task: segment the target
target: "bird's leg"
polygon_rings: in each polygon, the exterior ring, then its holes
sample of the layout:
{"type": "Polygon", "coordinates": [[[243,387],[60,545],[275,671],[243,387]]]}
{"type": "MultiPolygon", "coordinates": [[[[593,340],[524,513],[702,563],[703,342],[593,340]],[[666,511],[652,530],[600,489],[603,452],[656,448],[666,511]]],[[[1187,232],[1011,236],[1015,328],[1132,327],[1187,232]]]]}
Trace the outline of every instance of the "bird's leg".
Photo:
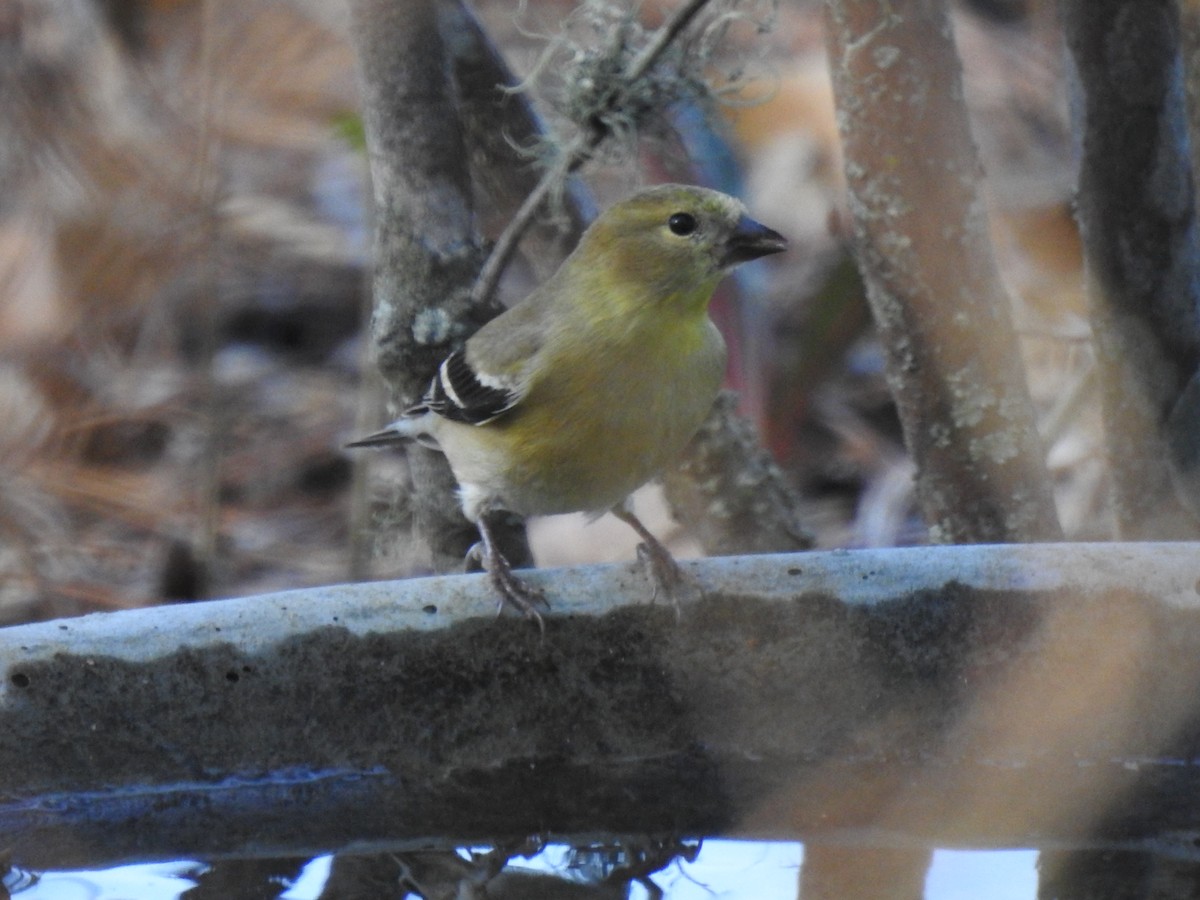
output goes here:
{"type": "Polygon", "coordinates": [[[506,603],[510,604],[527,617],[534,620],[543,634],[545,630],[544,620],[537,607],[550,608],[543,593],[515,575],[511,565],[497,547],[496,540],[485,515],[480,515],[477,522],[481,540],[468,551],[468,558],[479,561],[500,597],[497,613],[502,611],[506,603]]]}
{"type": "Polygon", "coordinates": [[[661,591],[672,603],[678,616],[681,612],[681,601],[698,599],[701,592],[696,582],[681,569],[678,563],[663,544],[653,535],[633,512],[626,501],[612,508],[612,513],[635,530],[643,542],[638,547],[638,559],[648,570],[654,584],[653,603],[661,591]]]}

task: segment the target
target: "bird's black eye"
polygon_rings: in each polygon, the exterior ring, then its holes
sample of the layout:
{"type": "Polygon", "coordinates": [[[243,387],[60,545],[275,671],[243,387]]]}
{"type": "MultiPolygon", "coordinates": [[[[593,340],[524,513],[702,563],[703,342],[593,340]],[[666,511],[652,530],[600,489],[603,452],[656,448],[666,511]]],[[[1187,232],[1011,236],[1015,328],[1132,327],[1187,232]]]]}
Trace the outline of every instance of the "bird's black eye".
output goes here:
{"type": "Polygon", "coordinates": [[[685,212],[679,212],[670,216],[667,223],[670,230],[673,234],[680,236],[685,236],[694,232],[697,227],[697,222],[694,216],[685,212]]]}

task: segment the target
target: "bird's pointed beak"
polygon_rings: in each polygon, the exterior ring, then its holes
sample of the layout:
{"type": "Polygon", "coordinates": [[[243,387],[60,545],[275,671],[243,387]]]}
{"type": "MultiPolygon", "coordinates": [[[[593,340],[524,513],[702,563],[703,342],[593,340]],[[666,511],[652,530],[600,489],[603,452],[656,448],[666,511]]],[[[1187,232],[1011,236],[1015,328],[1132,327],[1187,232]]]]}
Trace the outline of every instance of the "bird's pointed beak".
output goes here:
{"type": "Polygon", "coordinates": [[[719,262],[722,268],[729,268],[768,255],[784,251],[787,247],[787,241],[781,234],[743,214],[734,230],[721,248],[719,262]]]}

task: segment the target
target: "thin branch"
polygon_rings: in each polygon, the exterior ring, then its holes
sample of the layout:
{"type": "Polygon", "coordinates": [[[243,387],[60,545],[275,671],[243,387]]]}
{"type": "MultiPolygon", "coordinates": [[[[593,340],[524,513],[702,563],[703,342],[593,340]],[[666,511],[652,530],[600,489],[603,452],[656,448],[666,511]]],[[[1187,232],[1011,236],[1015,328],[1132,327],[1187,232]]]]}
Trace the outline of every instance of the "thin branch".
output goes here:
{"type": "Polygon", "coordinates": [[[532,223],[543,202],[554,186],[585,161],[599,143],[598,139],[586,153],[579,150],[587,142],[577,137],[568,148],[543,175],[534,188],[521,205],[495,243],[472,288],[471,296],[474,303],[485,303],[493,294],[503,272],[511,261],[520,241],[532,223]]]}
{"type": "MultiPolygon", "coordinates": [[[[503,272],[507,267],[521,240],[549,193],[568,176],[589,160],[608,134],[602,127],[589,127],[576,135],[560,153],[555,161],[546,171],[497,240],[472,289],[471,296],[476,303],[486,302],[493,294],[503,272]]],[[[627,87],[634,84],[648,73],[672,43],[700,13],[709,0],[688,0],[655,33],[653,37],[630,63],[619,82],[627,87]]],[[[611,107],[620,106],[624,92],[616,91],[608,102],[611,107]]]]}
{"type": "Polygon", "coordinates": [[[666,23],[658,29],[651,40],[631,63],[626,73],[626,83],[631,83],[641,78],[651,69],[666,50],[707,4],[708,0],[690,0],[678,9],[666,23]]]}
{"type": "MultiPolygon", "coordinates": [[[[533,104],[529,92],[518,89],[519,82],[471,9],[461,0],[446,0],[440,10],[443,33],[456,36],[446,47],[451,55],[465,142],[470,147],[469,162],[475,186],[484,200],[480,204],[485,229],[488,217],[507,224],[537,184],[542,174],[530,164],[523,148],[544,141],[546,129],[533,104]]],[[[535,238],[539,245],[529,260],[539,277],[548,277],[562,255],[563,246],[573,246],[595,214],[595,202],[581,179],[569,177],[563,195],[563,209],[567,222],[547,219],[536,221],[526,239],[535,238]]]]}

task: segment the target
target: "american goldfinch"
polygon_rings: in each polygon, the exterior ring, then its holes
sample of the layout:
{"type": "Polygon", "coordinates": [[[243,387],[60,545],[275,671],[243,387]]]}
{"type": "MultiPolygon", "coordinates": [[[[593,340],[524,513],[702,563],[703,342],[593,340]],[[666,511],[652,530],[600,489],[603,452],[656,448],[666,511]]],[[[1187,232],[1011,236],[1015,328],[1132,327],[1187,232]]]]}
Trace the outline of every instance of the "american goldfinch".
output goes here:
{"type": "Polygon", "coordinates": [[[487,515],[503,510],[523,516],[610,510],[637,530],[658,581],[669,582],[678,569],[666,550],[633,514],[625,499],[677,457],[710,411],[721,383],[725,364],[725,343],[707,313],[717,282],[737,264],[786,249],[784,237],[750,218],[741,202],[718,192],[691,186],[665,185],[642,191],[608,209],[584,233],[577,248],[551,277],[524,299],[489,322],[443,362],[422,399],[384,430],[348,446],[374,446],[415,439],[443,451],[459,484],[463,512],[480,530],[481,541],[473,550],[502,597],[535,619],[541,595],[516,577],[496,547],[487,515]]]}

